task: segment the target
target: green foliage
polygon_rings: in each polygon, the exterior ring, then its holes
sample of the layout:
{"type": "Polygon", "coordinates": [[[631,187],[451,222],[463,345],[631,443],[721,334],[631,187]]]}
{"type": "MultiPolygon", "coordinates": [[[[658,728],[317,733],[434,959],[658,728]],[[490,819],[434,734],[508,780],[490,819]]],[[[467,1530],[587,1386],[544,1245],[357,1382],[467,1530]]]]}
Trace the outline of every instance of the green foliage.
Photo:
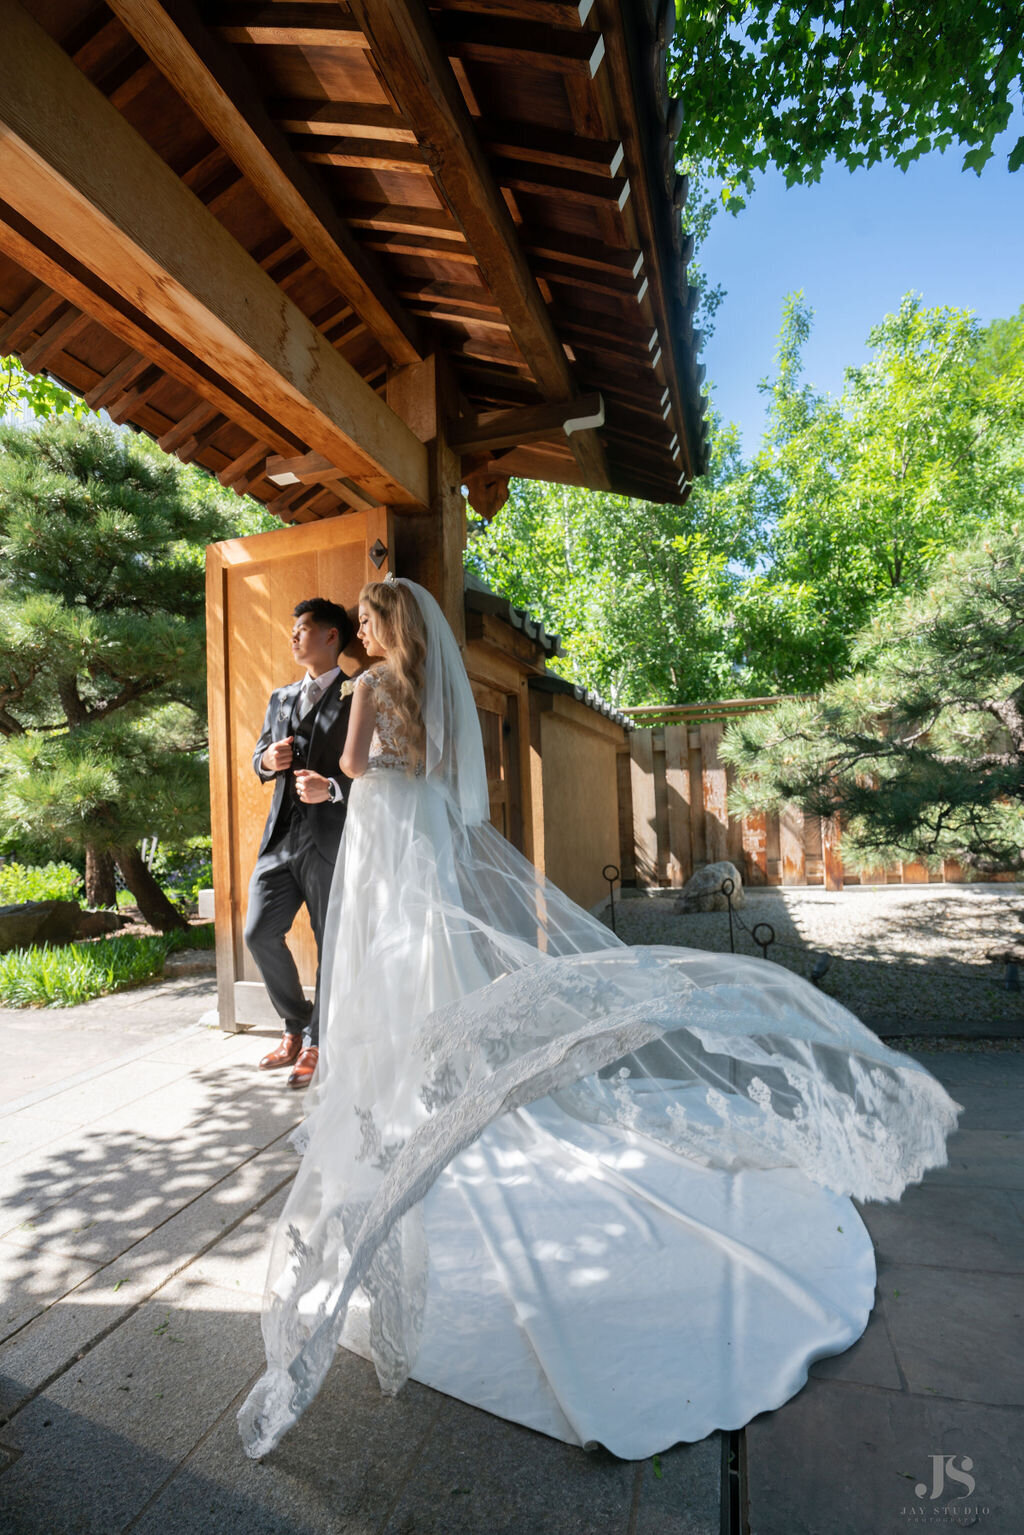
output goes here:
{"type": "Polygon", "coordinates": [[[720,754],[737,769],[740,785],[730,801],[733,810],[774,809],[793,801],[811,815],[843,817],[843,857],[852,867],[867,870],[914,858],[931,865],[950,857],[979,872],[1024,871],[1024,539],[1020,523],[994,524],[931,564],[926,587],[891,605],[862,631],[853,653],[854,672],[809,702],[787,701],[774,710],[730,724],[720,754]]]}
{"type": "Polygon", "coordinates": [[[86,413],[87,408],[82,400],[44,374],[33,374],[26,371],[16,356],[0,357],[0,418],[9,413],[29,414],[41,420],[64,414],[79,418],[86,413]]]}
{"type": "Polygon", "coordinates": [[[777,354],[777,378],[762,385],[771,398],[767,434],[751,465],[738,475],[732,491],[758,533],[757,562],[745,568],[723,562],[694,571],[705,606],[728,620],[732,659],[753,692],[806,692],[825,686],[848,671],[855,635],[897,593],[915,589],[935,555],[961,544],[990,519],[1024,515],[1024,313],[983,330],[964,310],[925,307],[911,294],[868,335],[873,355],[863,367],[848,370],[841,399],[816,394],[801,382],[802,352],[813,319],[800,294],[787,300],[777,354]]]}
{"type": "Polygon", "coordinates": [[[67,863],[50,862],[43,866],[27,866],[12,860],[0,867],[0,906],[36,901],[61,900],[80,900],[84,880],[79,871],[67,863]]]}
{"type": "Polygon", "coordinates": [[[198,901],[198,894],[201,889],[211,888],[213,883],[211,840],[209,836],[192,837],[180,845],[159,844],[152,866],[153,873],[171,900],[182,909],[189,912],[195,911],[198,901]]]}
{"type": "Polygon", "coordinates": [[[0,756],[0,805],[4,850],[45,848],[49,855],[116,850],[155,833],[178,843],[207,830],[208,816],[205,728],[204,545],[237,532],[236,501],[206,476],[183,468],[143,437],[110,429],[94,418],[49,420],[30,428],[0,425],[0,756]]]}
{"type": "Polygon", "coordinates": [[[12,1007],[67,1007],[140,984],[159,975],[169,953],[189,948],[213,948],[214,940],[213,924],[202,924],[183,931],[142,937],[123,935],[56,947],[46,945],[12,950],[0,955],[0,1003],[12,1007]]]}
{"type": "Polygon", "coordinates": [[[727,490],[738,448],[735,430],[720,431],[710,473],[698,483],[685,507],[661,506],[564,486],[512,481],[508,503],[489,525],[473,528],[465,562],[474,573],[561,636],[565,652],[551,667],[618,704],[673,701],[710,696],[733,685],[730,667],[706,627],[689,580],[697,558],[741,559],[747,548],[749,531],[727,490]]]}
{"type": "Polygon", "coordinates": [[[799,294],[785,303],[775,377],[763,385],[771,400],[766,437],[750,465],[741,462],[735,429],[713,420],[712,465],[683,508],[657,507],[564,487],[514,482],[507,507],[472,537],[466,562],[490,584],[562,636],[565,653],[555,668],[620,704],[689,702],[717,697],[813,692],[849,673],[857,632],[896,597],[918,588],[935,559],[990,522],[1024,517],[1024,313],[982,329],[964,310],[925,307],[911,294],[870,333],[871,358],[848,373],[841,398],[817,394],[802,382],[802,357],[813,315],[799,294]]]}
{"type": "MultiPolygon", "coordinates": [[[[845,0],[843,5],[780,6],[773,0],[734,0],[724,4],[677,0],[677,25],[670,47],[669,84],[684,104],[678,153],[722,184],[722,203],[736,211],[753,188],[754,174],[774,164],[790,185],[816,182],[831,157],[852,170],[888,159],[904,169],[920,155],[956,144],[967,149],[962,165],[979,173],[992,154],[994,139],[1008,127],[1021,87],[1022,28],[1019,6],[947,0],[940,6],[910,0],[845,0]]],[[[1023,136],[1009,153],[1010,171],[1024,163],[1023,136]]]]}

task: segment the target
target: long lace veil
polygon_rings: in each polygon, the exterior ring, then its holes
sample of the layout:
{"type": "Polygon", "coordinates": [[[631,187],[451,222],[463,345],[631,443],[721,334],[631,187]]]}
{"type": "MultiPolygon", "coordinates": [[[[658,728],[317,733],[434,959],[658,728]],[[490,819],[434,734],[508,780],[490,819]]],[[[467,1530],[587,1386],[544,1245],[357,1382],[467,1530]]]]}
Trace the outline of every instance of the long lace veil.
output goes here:
{"type": "Polygon", "coordinates": [[[689,1164],[730,1173],[751,1169],[796,1169],[835,1192],[888,1200],[943,1160],[957,1108],[922,1066],[885,1046],[846,1010],[794,975],[762,960],[679,948],[626,947],[602,923],[563,894],[490,824],[483,746],[473,695],[456,641],[434,598],[405,580],[426,625],[425,775],[374,769],[355,782],[328,914],[321,985],[326,1015],[318,1074],[301,1144],[305,1154],[275,1236],[263,1320],[268,1366],[238,1415],[248,1454],[258,1458],[270,1449],[316,1395],[341,1338],[371,1356],[384,1390],[398,1391],[415,1363],[422,1333],[429,1259],[423,1204],[446,1168],[502,1117],[548,1097],[575,1121],[635,1134],[689,1164]]]}
{"type": "Polygon", "coordinates": [[[467,827],[479,824],[489,817],[487,780],[480,728],[473,695],[457,642],[436,600],[424,587],[400,577],[395,584],[407,588],[416,600],[426,631],[425,683],[422,707],[426,741],[426,774],[442,779],[467,827]]]}

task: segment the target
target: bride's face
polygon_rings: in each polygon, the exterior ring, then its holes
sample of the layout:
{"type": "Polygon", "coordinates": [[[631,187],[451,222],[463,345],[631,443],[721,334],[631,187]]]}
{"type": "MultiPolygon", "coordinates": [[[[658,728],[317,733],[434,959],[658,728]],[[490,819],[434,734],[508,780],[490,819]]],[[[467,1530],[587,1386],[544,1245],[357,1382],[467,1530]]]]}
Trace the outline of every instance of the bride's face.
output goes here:
{"type": "Polygon", "coordinates": [[[380,657],[386,654],[385,648],[379,636],[376,625],[376,616],[372,609],[366,604],[360,603],[358,610],[358,637],[368,657],[380,657]]]}

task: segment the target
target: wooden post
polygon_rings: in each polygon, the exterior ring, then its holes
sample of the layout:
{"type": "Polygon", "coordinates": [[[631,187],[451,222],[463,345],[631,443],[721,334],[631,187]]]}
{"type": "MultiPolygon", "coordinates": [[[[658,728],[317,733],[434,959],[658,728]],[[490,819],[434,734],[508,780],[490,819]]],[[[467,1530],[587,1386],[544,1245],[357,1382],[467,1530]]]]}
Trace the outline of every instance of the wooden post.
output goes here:
{"type": "Polygon", "coordinates": [[[655,886],[658,881],[658,846],[654,776],[652,731],[635,729],[630,736],[631,783],[633,811],[633,834],[636,883],[641,886],[655,886]]]}
{"type": "Polygon", "coordinates": [[[420,582],[435,595],[461,646],[465,643],[464,580],[463,558],[466,541],[466,512],[461,490],[461,459],[447,442],[446,422],[454,417],[454,385],[444,358],[435,353],[422,362],[392,371],[387,380],[387,403],[429,450],[430,508],[425,514],[402,513],[394,518],[395,559],[392,566],[396,573],[420,582]]]}
{"type": "Polygon", "coordinates": [[[695,870],[707,860],[705,827],[707,819],[705,808],[703,784],[703,768],[699,730],[691,730],[687,725],[687,750],[690,778],[690,834],[692,859],[695,870]]]}
{"type": "Polygon", "coordinates": [[[219,1019],[226,1032],[240,1032],[235,1016],[234,986],[239,966],[236,948],[241,925],[235,920],[241,893],[234,887],[232,851],[236,842],[234,823],[234,797],[230,791],[228,712],[225,704],[230,686],[230,636],[227,625],[227,571],[223,563],[208,550],[206,574],[207,666],[212,856],[215,903],[215,945],[219,1019]]]}
{"type": "Polygon", "coordinates": [[[764,812],[751,812],[744,817],[742,823],[742,835],[744,862],[744,876],[748,885],[756,885],[763,886],[767,884],[767,818],[764,812]]]}
{"type": "Polygon", "coordinates": [[[787,886],[803,884],[806,876],[804,848],[803,844],[804,818],[802,811],[795,806],[786,805],[780,814],[779,826],[780,855],[782,866],[782,885],[787,886]]]}
{"type": "Polygon", "coordinates": [[[668,848],[667,871],[670,884],[677,887],[683,885],[693,874],[693,862],[690,832],[690,781],[686,725],[667,725],[664,730],[668,819],[668,848]]]}
{"type": "Polygon", "coordinates": [[[725,766],[719,759],[718,747],[725,729],[720,722],[710,722],[700,725],[706,846],[706,856],[709,864],[729,858],[727,795],[727,778],[725,766]]]}
{"type": "Polygon", "coordinates": [[[619,819],[619,844],[620,850],[619,863],[622,886],[636,884],[634,817],[631,775],[631,757],[627,738],[627,745],[618,752],[616,761],[617,773],[619,819]]]}
{"type": "Polygon", "coordinates": [[[835,891],[843,890],[844,881],[843,868],[840,847],[840,824],[838,814],[821,820],[822,837],[823,881],[825,889],[835,891]]]}

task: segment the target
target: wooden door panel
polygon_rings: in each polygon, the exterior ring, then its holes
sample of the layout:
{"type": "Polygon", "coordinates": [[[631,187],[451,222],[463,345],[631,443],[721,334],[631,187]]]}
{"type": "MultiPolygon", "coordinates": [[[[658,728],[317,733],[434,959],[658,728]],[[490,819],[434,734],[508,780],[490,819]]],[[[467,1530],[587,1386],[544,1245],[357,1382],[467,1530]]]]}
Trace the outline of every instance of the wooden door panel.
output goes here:
{"type": "MultiPolygon", "coordinates": [[[[369,560],[368,547],[381,535],[390,548],[383,514],[354,514],[210,546],[207,570],[212,825],[217,913],[219,1003],[223,1026],[234,1027],[233,983],[259,979],[243,940],[248,885],[272,796],[272,786],[259,783],[250,760],[272,690],[298,678],[289,643],[294,605],[310,596],[325,596],[352,611],[365,580],[387,573],[387,563],[379,569],[369,560]]],[[[315,943],[304,910],[287,938],[305,984],[312,984],[316,965],[315,943]]]]}

